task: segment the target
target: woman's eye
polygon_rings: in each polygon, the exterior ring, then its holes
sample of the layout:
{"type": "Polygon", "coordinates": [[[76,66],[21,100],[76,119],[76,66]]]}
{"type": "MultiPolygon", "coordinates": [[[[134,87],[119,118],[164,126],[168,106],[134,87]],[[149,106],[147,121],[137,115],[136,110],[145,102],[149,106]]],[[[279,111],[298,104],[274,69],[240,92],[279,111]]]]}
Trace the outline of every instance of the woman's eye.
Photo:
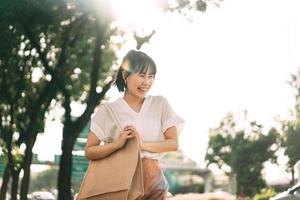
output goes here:
{"type": "Polygon", "coordinates": [[[138,78],[139,77],[143,79],[147,79],[146,78],[150,80],[153,80],[154,79],[154,75],[138,74],[138,78]]]}

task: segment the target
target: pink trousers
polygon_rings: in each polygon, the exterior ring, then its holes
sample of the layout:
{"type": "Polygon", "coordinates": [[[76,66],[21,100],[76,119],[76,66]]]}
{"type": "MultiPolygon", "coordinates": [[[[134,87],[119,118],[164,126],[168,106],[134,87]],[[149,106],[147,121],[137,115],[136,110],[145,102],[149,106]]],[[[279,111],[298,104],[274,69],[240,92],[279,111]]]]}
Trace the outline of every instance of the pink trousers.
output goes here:
{"type": "Polygon", "coordinates": [[[166,200],[167,196],[168,184],[162,171],[159,164],[158,160],[154,159],[144,158],[142,158],[143,177],[144,189],[144,195],[141,200],[166,200]]]}

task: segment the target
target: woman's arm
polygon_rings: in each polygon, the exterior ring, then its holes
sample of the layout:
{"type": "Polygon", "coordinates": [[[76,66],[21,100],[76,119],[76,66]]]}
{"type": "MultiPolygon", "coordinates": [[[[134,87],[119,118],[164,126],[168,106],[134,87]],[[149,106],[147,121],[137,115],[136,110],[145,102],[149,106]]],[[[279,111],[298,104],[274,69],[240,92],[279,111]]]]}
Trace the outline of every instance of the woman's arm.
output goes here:
{"type": "Polygon", "coordinates": [[[141,142],[141,149],[146,151],[158,153],[170,151],[176,151],[178,148],[178,137],[177,130],[175,126],[172,126],[165,131],[164,136],[165,134],[165,139],[164,141],[154,142],[141,142]]]}
{"type": "Polygon", "coordinates": [[[110,143],[103,145],[99,145],[101,142],[93,132],[91,131],[88,137],[85,149],[85,153],[86,159],[91,160],[101,159],[109,155],[114,152],[123,147],[127,139],[134,137],[131,133],[131,131],[128,131],[124,130],[120,132],[120,136],[114,141],[110,143]]]}

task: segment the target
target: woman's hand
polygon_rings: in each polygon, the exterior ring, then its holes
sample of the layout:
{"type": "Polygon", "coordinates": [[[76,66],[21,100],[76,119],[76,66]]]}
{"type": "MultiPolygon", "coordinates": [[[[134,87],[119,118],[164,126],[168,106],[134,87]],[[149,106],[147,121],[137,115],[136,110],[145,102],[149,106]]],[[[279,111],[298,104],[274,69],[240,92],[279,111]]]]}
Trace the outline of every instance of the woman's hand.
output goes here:
{"type": "Polygon", "coordinates": [[[134,126],[130,125],[128,126],[127,127],[126,125],[125,130],[127,130],[131,131],[134,136],[137,137],[137,141],[138,139],[140,149],[143,150],[143,146],[144,144],[142,140],[139,136],[139,134],[137,130],[134,126]]]}
{"type": "Polygon", "coordinates": [[[159,153],[171,151],[176,151],[178,148],[178,139],[177,130],[175,126],[173,126],[167,129],[164,134],[165,138],[163,141],[143,142],[141,138],[140,139],[139,134],[137,130],[134,126],[130,125],[124,128],[124,131],[128,131],[131,133],[131,137],[137,137],[139,144],[140,149],[146,151],[152,152],[155,153],[159,153]]]}
{"type": "Polygon", "coordinates": [[[118,149],[122,148],[125,144],[127,140],[128,139],[133,138],[135,136],[133,132],[130,130],[126,129],[126,126],[120,133],[119,137],[117,138],[115,142],[118,149]]]}

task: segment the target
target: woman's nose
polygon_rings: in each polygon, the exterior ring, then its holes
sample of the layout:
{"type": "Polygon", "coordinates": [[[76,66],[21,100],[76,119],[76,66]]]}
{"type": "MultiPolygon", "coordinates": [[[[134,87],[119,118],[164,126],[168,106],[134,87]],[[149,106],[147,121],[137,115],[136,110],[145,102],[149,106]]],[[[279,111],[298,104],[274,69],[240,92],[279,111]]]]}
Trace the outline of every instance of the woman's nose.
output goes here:
{"type": "Polygon", "coordinates": [[[146,77],[143,79],[143,83],[149,85],[152,83],[152,79],[147,77],[146,77]]]}

